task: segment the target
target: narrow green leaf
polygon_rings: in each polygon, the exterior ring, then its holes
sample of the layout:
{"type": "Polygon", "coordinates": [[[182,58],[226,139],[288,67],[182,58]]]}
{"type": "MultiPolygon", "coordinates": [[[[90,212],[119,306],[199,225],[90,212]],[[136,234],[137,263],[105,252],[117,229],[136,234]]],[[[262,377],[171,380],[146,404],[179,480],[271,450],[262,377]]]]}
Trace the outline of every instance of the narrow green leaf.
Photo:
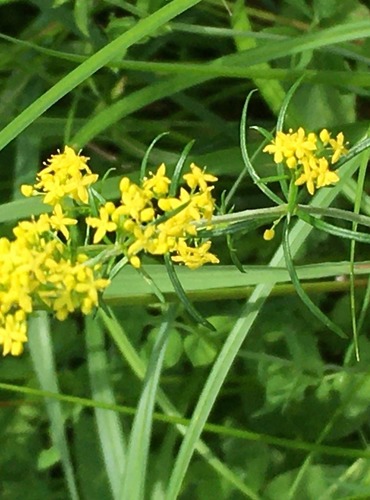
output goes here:
{"type": "Polygon", "coordinates": [[[164,257],[167,272],[173,286],[178,297],[186,309],[193,319],[212,331],[216,331],[215,330],[214,326],[205,319],[197,310],[193,305],[188,298],[182,285],[176,273],[176,271],[170,256],[167,253],[164,257]]]}
{"type": "Polygon", "coordinates": [[[181,154],[175,167],[174,172],[172,176],[171,183],[169,191],[169,196],[175,196],[177,192],[180,181],[180,178],[184,164],[193,146],[195,141],[193,140],[186,145],[181,154]]]}
{"type": "Polygon", "coordinates": [[[145,487],[153,414],[157,393],[168,337],[169,330],[176,316],[176,307],[170,305],[167,312],[164,317],[158,332],[148,364],[141,394],[131,432],[127,457],[127,463],[121,487],[120,498],[124,500],[128,499],[133,500],[144,500],[145,496],[145,487]]]}
{"type": "Polygon", "coordinates": [[[261,180],[260,176],[257,173],[250,159],[246,141],[247,137],[247,126],[246,128],[248,106],[253,94],[256,91],[251,91],[248,95],[244,105],[241,118],[240,131],[240,144],[243,161],[248,172],[252,179],[266,196],[279,205],[284,203],[283,200],[272,191],[264,184],[260,182],[261,180]]]}
{"type": "MultiPolygon", "coordinates": [[[[50,328],[47,313],[43,312],[39,312],[32,315],[28,323],[29,339],[29,346],[33,365],[41,390],[59,394],[59,387],[54,359],[50,334],[50,328]]],[[[63,470],[67,484],[69,494],[72,500],[78,500],[79,498],[68,442],[65,430],[65,423],[60,402],[54,399],[45,398],[45,403],[50,425],[51,441],[59,453],[63,470]]]]}
{"type": "Polygon", "coordinates": [[[303,220],[307,223],[320,230],[332,235],[343,238],[364,243],[370,243],[370,234],[339,227],[326,222],[309,215],[298,210],[296,213],[303,220]]]}
{"type": "Polygon", "coordinates": [[[157,142],[163,137],[169,134],[169,132],[164,132],[155,137],[155,138],[151,143],[147,149],[141,163],[140,172],[140,177],[139,179],[141,183],[146,175],[148,159],[151,152],[157,142]]]}
{"type": "MultiPolygon", "coordinates": [[[[145,375],[146,367],[139,355],[133,347],[127,335],[110,310],[108,315],[105,310],[100,308],[98,313],[115,342],[119,350],[130,367],[141,381],[145,375]]],[[[245,495],[249,495],[257,500],[250,488],[241,481],[237,474],[231,470],[216,457],[213,454],[203,441],[198,441],[194,447],[197,451],[213,469],[245,495]]],[[[160,388],[158,389],[157,400],[158,404],[169,417],[181,417],[180,413],[168,398],[166,394],[160,388]]],[[[180,422],[176,422],[176,427],[179,432],[184,435],[186,431],[186,427],[182,423],[182,418],[180,422]]]]}
{"type": "Polygon", "coordinates": [[[301,286],[298,276],[293,263],[289,244],[289,223],[286,219],[284,227],[283,246],[286,265],[297,294],[313,315],[321,321],[324,325],[342,338],[346,338],[348,337],[339,326],[330,320],[311,300],[301,286]]]}
{"type": "MultiPolygon", "coordinates": [[[[118,414],[114,411],[110,411],[102,409],[96,408],[95,415],[97,424],[98,436],[104,459],[105,468],[114,499],[119,499],[120,487],[126,461],[126,446],[123,433],[122,428],[118,414]]],[[[100,324],[92,316],[88,316],[85,320],[87,355],[87,359],[91,389],[93,400],[100,401],[113,405],[116,404],[111,382],[103,333],[100,324]]]]}

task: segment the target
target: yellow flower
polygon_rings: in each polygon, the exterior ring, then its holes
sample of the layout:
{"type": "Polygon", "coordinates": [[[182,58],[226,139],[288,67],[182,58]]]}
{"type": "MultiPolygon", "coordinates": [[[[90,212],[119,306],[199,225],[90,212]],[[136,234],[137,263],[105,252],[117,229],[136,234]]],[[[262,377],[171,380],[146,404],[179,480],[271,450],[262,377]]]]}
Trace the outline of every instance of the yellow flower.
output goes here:
{"type": "Polygon", "coordinates": [[[194,189],[198,186],[201,191],[207,191],[207,182],[212,182],[210,183],[217,182],[218,178],[210,174],[205,173],[205,171],[201,169],[193,163],[190,164],[191,173],[185,174],[184,173],[183,178],[186,182],[190,189],[194,189]]]}
{"type": "Polygon", "coordinates": [[[303,164],[303,172],[300,176],[295,182],[295,185],[298,186],[305,184],[309,193],[312,195],[314,194],[316,185],[316,179],[318,175],[316,166],[312,165],[312,160],[311,163],[308,159],[304,159],[303,164]]]}
{"type": "Polygon", "coordinates": [[[187,245],[185,239],[180,239],[176,248],[178,255],[170,257],[173,261],[183,263],[191,269],[196,269],[200,267],[206,263],[219,263],[219,259],[214,255],[208,252],[212,243],[209,241],[202,244],[198,247],[191,247],[187,245]]]}
{"type": "Polygon", "coordinates": [[[291,135],[292,139],[292,143],[294,146],[294,150],[295,150],[294,154],[297,159],[301,159],[305,157],[310,157],[313,151],[317,149],[316,143],[317,139],[315,133],[310,133],[307,137],[304,130],[301,126],[297,132],[291,135]]]}
{"type": "Polygon", "coordinates": [[[50,217],[50,224],[53,229],[61,232],[67,241],[69,238],[69,231],[67,227],[69,225],[76,225],[78,220],[71,218],[65,217],[62,208],[60,204],[56,204],[53,209],[53,213],[50,217]]]}
{"type": "Polygon", "coordinates": [[[318,188],[327,186],[335,183],[339,181],[339,177],[336,171],[330,171],[328,162],[326,158],[320,158],[318,165],[318,174],[316,183],[318,188]]]}
{"type": "Polygon", "coordinates": [[[333,154],[331,159],[331,163],[333,164],[337,162],[341,156],[348,153],[348,149],[345,147],[344,142],[344,136],[342,132],[340,132],[336,137],[336,139],[331,139],[330,138],[329,143],[333,150],[333,154]]]}
{"type": "Polygon", "coordinates": [[[335,139],[332,139],[330,133],[327,129],[322,129],[319,134],[319,138],[322,144],[318,150],[317,143],[318,138],[314,132],[307,135],[301,126],[296,133],[290,129],[288,134],[279,131],[272,143],[266,146],[263,151],[274,155],[274,160],[277,164],[283,161],[289,169],[294,169],[295,185],[299,186],[305,184],[309,193],[313,195],[316,189],[336,183],[339,179],[337,172],[330,171],[329,167],[328,157],[332,149],[331,164],[337,162],[341,155],[348,153],[345,145],[343,133],[339,133],[335,139]]]}
{"type": "Polygon", "coordinates": [[[155,195],[159,196],[163,196],[167,194],[169,189],[169,186],[171,182],[169,178],[165,176],[166,170],[165,164],[162,163],[155,174],[151,173],[149,178],[145,178],[142,186],[144,190],[152,191],[155,195]]]}
{"type": "Polygon", "coordinates": [[[114,206],[110,201],[107,204],[99,209],[99,217],[86,217],[86,224],[92,227],[97,229],[94,236],[93,241],[94,244],[99,243],[105,236],[107,232],[111,232],[117,230],[117,224],[114,222],[109,220],[112,213],[112,205],[114,210],[114,206]]]}
{"type": "Polygon", "coordinates": [[[325,147],[329,142],[330,140],[330,134],[327,129],[322,129],[319,135],[319,137],[325,147]]]}
{"type": "Polygon", "coordinates": [[[40,195],[44,196],[44,203],[52,205],[59,204],[64,197],[69,197],[78,202],[88,204],[88,187],[98,180],[98,175],[92,174],[87,164],[89,158],[76,154],[72,148],[66,146],[63,152],[56,155],[52,155],[50,159],[44,163],[45,167],[37,175],[37,181],[34,186],[24,185],[20,189],[25,196],[40,195]]]}
{"type": "Polygon", "coordinates": [[[24,348],[23,345],[27,340],[27,334],[26,336],[27,329],[26,316],[24,311],[18,310],[13,314],[7,314],[4,316],[0,316],[0,343],[3,347],[3,357],[9,353],[15,356],[22,354],[24,348]]]}
{"type": "Polygon", "coordinates": [[[33,186],[24,184],[25,185],[22,185],[20,189],[22,194],[26,197],[30,197],[33,195],[34,191],[34,190],[33,186]]]}

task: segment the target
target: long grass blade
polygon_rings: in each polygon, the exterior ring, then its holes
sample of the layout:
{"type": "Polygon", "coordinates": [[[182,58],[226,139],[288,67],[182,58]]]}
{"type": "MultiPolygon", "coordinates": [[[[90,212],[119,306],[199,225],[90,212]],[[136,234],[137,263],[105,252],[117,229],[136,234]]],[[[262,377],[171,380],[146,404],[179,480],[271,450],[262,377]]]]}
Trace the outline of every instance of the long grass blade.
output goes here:
{"type": "MultiPolygon", "coordinates": [[[[95,414],[99,439],[104,461],[106,471],[114,500],[119,498],[120,488],[121,482],[126,461],[126,445],[119,416],[116,412],[95,408],[95,414]]],[[[88,355],[87,358],[91,389],[93,400],[101,401],[115,406],[115,399],[110,380],[108,363],[103,334],[100,324],[90,316],[85,319],[86,341],[88,355]]]]}
{"type": "Polygon", "coordinates": [[[172,305],[164,316],[161,326],[159,329],[148,364],[139,403],[137,409],[130,436],[129,446],[127,456],[127,461],[120,494],[120,499],[141,500],[145,499],[145,488],[147,467],[154,408],[162,366],[166,349],[169,330],[175,318],[177,308],[172,305]]]}
{"type": "MultiPolygon", "coordinates": [[[[29,344],[32,361],[36,375],[42,390],[59,394],[59,388],[50,335],[50,328],[47,313],[43,312],[37,312],[29,319],[29,344]]],[[[65,423],[60,402],[54,399],[45,398],[45,403],[50,425],[50,432],[53,445],[59,453],[61,462],[67,485],[69,494],[72,500],[78,500],[79,498],[68,441],[65,430],[65,423]]]]}
{"type": "Polygon", "coordinates": [[[8,125],[0,131],[0,151],[18,135],[29,125],[60,99],[93,74],[127,49],[145,37],[153,33],[159,28],[172,19],[193,6],[200,2],[200,0],[174,0],[151,15],[141,20],[129,30],[107,45],[81,64],[36,100],[21,113],[8,125]]]}

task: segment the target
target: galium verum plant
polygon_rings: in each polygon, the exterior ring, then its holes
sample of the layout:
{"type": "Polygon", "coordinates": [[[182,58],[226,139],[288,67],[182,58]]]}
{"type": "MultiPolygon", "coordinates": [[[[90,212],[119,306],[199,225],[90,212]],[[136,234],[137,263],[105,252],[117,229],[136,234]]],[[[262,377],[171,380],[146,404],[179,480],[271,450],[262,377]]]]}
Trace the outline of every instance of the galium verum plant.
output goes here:
{"type": "MultiPolygon", "coordinates": [[[[36,309],[45,308],[62,321],[76,310],[88,315],[99,305],[100,295],[109,285],[116,272],[126,264],[141,270],[143,255],[168,256],[175,263],[196,269],[207,263],[217,264],[219,260],[210,250],[213,237],[246,229],[243,225],[258,219],[260,225],[275,221],[270,229],[266,229],[263,236],[266,241],[274,238],[276,225],[283,217],[310,211],[308,206],[298,205],[296,194],[287,204],[270,208],[220,215],[215,214],[216,205],[212,193],[217,177],[192,163],[188,172],[182,176],[183,186],[172,186],[163,164],[136,183],[124,176],[119,183],[120,199],[116,202],[105,200],[94,186],[100,178],[89,169],[87,158],[66,145],[63,151],[51,156],[37,176],[35,185],[23,185],[20,190],[25,197],[40,196],[45,206],[45,213],[20,222],[13,229],[13,238],[0,237],[0,343],[4,354],[21,355],[27,340],[27,318],[36,309]]],[[[338,171],[331,168],[348,152],[343,132],[333,138],[328,130],[324,129],[318,134],[307,132],[301,127],[297,131],[279,132],[262,151],[272,155],[275,163],[285,165],[290,179],[290,191],[294,192],[304,184],[312,196],[317,189],[335,184],[340,180],[338,171]]],[[[367,140],[357,148],[356,153],[370,146],[367,140]]],[[[347,221],[360,217],[365,218],[351,213],[347,221]]]]}
{"type": "Polygon", "coordinates": [[[121,266],[127,263],[140,269],[142,254],[161,255],[170,254],[173,261],[195,269],[206,263],[219,263],[217,257],[209,252],[212,241],[201,239],[193,222],[199,220],[211,221],[216,204],[211,194],[216,177],[191,164],[190,171],[182,176],[186,184],[181,187],[177,197],[169,194],[170,179],[166,175],[166,168],[164,163],[138,185],[125,176],[120,182],[120,199],[117,204],[104,200],[92,187],[98,180],[98,175],[92,173],[88,165],[89,158],[75,153],[73,149],[66,146],[64,151],[52,156],[38,174],[34,185],[22,185],[21,192],[26,196],[41,196],[49,211],[29,220],[19,222],[13,230],[14,239],[0,238],[0,342],[4,354],[20,355],[27,340],[27,317],[37,308],[46,308],[60,320],[66,319],[68,315],[79,309],[83,314],[90,314],[99,304],[99,294],[109,285],[112,262],[121,256],[121,266]],[[79,231],[86,233],[84,246],[78,246],[79,231]],[[94,234],[90,245],[91,228],[94,234]]]}

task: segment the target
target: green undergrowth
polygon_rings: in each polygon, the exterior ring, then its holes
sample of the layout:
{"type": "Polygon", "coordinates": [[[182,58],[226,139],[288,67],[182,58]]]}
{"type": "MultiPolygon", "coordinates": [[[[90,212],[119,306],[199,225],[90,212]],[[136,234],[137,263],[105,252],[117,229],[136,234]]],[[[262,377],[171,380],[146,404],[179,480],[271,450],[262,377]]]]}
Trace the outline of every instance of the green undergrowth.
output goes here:
{"type": "Polygon", "coordinates": [[[366,170],[369,157],[370,13],[367,2],[356,0],[257,0],[251,4],[242,0],[29,0],[0,1],[0,152],[1,176],[0,235],[10,237],[14,223],[46,211],[39,199],[21,197],[19,186],[32,183],[44,160],[67,144],[89,157],[92,170],[100,175],[98,189],[105,199],[117,199],[120,177],[139,180],[141,162],[153,140],[162,134],[147,158],[148,171],[165,162],[171,176],[183,150],[189,144],[185,167],[194,162],[219,178],[213,194],[224,213],[273,207],[286,194],[284,180],[279,178],[270,156],[261,152],[262,130],[298,128],[317,133],[325,127],[335,135],[343,131],[351,156],[341,163],[339,182],[310,196],[303,188],[299,197],[300,209],[275,227],[275,238],[266,242],[262,235],[275,219],[270,217],[226,236],[223,225],[213,233],[213,251],[222,263],[195,270],[174,266],[185,297],[180,297],[168,264],[153,256],[143,259],[144,274],[128,266],[120,270],[104,294],[102,305],[92,316],[76,314],[61,322],[40,310],[29,322],[29,342],[22,356],[0,359],[0,499],[4,499],[191,499],[318,500],[370,498],[370,423],[370,343],[368,332],[370,289],[368,280],[370,268],[368,222],[370,215],[369,180],[366,170]],[[242,112],[248,95],[248,113],[242,112]]]}

